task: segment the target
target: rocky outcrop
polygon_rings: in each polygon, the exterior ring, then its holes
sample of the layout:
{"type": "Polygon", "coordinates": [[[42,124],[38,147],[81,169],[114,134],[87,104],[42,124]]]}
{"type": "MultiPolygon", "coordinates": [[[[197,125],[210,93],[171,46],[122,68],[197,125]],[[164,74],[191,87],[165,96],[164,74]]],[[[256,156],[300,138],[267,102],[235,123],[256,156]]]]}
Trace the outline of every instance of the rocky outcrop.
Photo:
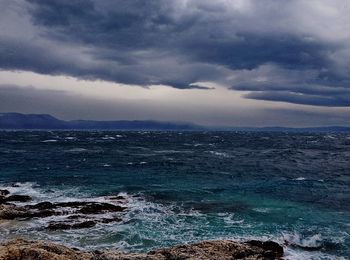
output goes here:
{"type": "Polygon", "coordinates": [[[276,243],[271,241],[267,242],[261,242],[261,244],[267,243],[271,246],[267,249],[260,245],[255,244],[253,245],[249,242],[244,243],[235,241],[227,240],[220,240],[216,241],[208,241],[192,244],[175,246],[175,247],[157,250],[149,253],[149,255],[153,255],[159,257],[156,259],[204,259],[202,260],[211,259],[273,259],[277,259],[283,257],[283,249],[280,245],[276,243]]]}
{"type": "Polygon", "coordinates": [[[60,202],[53,203],[48,201],[41,202],[36,204],[29,204],[25,205],[24,203],[32,200],[31,196],[23,195],[10,195],[9,190],[0,190],[0,220],[26,220],[34,218],[45,218],[53,216],[63,216],[66,218],[62,221],[56,222],[57,221],[49,222],[46,228],[50,230],[75,229],[90,228],[94,226],[98,223],[104,224],[123,221],[122,220],[119,214],[128,208],[119,205],[125,198],[121,196],[114,197],[119,201],[112,201],[112,203],[91,201],[82,201],[60,202]],[[109,212],[109,217],[107,218],[103,215],[109,212]]]}
{"type": "Polygon", "coordinates": [[[208,241],[192,244],[174,246],[174,247],[156,250],[146,253],[126,253],[115,251],[100,251],[88,252],[51,243],[39,241],[34,242],[18,239],[0,245],[0,260],[42,260],[46,259],[55,260],[71,259],[86,260],[151,260],[169,260],[182,259],[193,260],[197,259],[204,260],[218,259],[222,260],[237,259],[253,260],[256,259],[264,260],[279,259],[283,256],[283,248],[275,242],[270,241],[266,242],[256,241],[251,241],[246,243],[228,240],[208,241]]]}

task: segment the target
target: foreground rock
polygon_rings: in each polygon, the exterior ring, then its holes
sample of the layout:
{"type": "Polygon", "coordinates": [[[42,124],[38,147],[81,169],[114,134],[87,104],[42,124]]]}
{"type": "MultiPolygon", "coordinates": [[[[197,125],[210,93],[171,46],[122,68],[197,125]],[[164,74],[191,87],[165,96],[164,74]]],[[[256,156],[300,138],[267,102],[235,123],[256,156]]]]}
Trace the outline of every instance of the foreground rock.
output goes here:
{"type": "Polygon", "coordinates": [[[283,248],[274,242],[249,241],[245,243],[227,240],[211,241],[207,241],[195,244],[181,245],[169,248],[161,249],[142,254],[130,253],[124,253],[116,251],[96,251],[92,252],[82,251],[51,243],[39,241],[32,242],[19,239],[8,242],[0,245],[0,260],[42,260],[46,259],[55,260],[71,259],[86,260],[144,260],[148,259],[153,260],[166,260],[185,259],[192,260],[199,259],[203,260],[218,259],[222,260],[237,259],[253,260],[256,259],[280,259],[283,255],[283,248]]]}
{"type": "MultiPolygon", "coordinates": [[[[45,218],[55,216],[65,216],[64,220],[59,222],[55,221],[49,222],[46,228],[50,230],[79,229],[94,227],[97,223],[106,224],[114,222],[121,222],[120,214],[127,208],[119,205],[115,205],[115,202],[111,203],[91,201],[82,201],[60,202],[53,203],[48,201],[42,202],[35,204],[24,204],[25,202],[29,202],[33,199],[27,195],[10,195],[9,190],[0,190],[0,220],[26,220],[34,218],[45,218]],[[105,213],[112,214],[118,214],[114,216],[103,217],[105,213]],[[18,202],[21,204],[13,204],[18,202]]],[[[126,199],[121,196],[111,197],[119,201],[117,202],[119,203],[126,199]]]]}

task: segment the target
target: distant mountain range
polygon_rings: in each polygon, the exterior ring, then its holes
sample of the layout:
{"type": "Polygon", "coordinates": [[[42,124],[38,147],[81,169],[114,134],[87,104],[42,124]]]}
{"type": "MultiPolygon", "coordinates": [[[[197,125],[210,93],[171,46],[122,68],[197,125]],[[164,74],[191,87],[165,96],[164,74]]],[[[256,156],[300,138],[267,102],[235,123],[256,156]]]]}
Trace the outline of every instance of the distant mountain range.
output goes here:
{"type": "Polygon", "coordinates": [[[212,130],[217,131],[249,131],[254,132],[258,131],[273,132],[350,132],[350,127],[340,126],[317,127],[301,128],[273,127],[206,127],[194,124],[188,123],[163,122],[148,120],[137,120],[131,121],[127,120],[113,121],[74,120],[70,121],[66,121],[58,119],[50,115],[44,114],[32,114],[10,113],[0,113],[0,129],[7,130],[23,130],[27,129],[38,130],[148,130],[171,131],[181,130],[196,131],[208,131],[212,130]]]}
{"type": "Polygon", "coordinates": [[[50,115],[44,114],[31,114],[9,113],[0,113],[0,129],[23,129],[62,130],[198,130],[202,127],[193,124],[185,123],[162,122],[154,121],[143,121],[139,120],[131,121],[124,120],[118,121],[102,121],[80,120],[66,121],[58,119],[50,115]]]}

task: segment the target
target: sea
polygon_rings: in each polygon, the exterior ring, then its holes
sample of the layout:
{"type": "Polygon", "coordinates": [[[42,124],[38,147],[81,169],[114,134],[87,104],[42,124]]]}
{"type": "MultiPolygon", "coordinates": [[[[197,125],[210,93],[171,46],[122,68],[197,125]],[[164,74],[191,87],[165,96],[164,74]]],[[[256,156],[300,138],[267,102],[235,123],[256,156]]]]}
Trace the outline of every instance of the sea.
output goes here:
{"type": "Polygon", "coordinates": [[[0,221],[0,240],[15,238],[40,239],[89,250],[112,248],[129,252],[146,252],[152,249],[205,240],[230,239],[246,241],[251,239],[272,240],[284,245],[286,259],[350,259],[350,133],[225,132],[199,132],[181,131],[168,132],[146,131],[125,132],[101,131],[0,131],[0,189],[8,189],[13,194],[31,195],[34,203],[45,201],[101,201],[110,196],[118,195],[126,197],[127,210],[121,213],[123,221],[117,223],[99,224],[92,228],[50,231],[44,228],[50,218],[6,221],[0,221]]]}

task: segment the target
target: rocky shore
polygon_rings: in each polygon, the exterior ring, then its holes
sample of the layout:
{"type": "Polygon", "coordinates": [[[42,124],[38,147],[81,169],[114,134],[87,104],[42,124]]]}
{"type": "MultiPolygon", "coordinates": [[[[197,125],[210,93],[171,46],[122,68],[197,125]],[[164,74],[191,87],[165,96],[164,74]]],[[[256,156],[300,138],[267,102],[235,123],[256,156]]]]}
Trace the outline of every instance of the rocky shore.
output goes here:
{"type": "MultiPolygon", "coordinates": [[[[0,245],[0,260],[37,260],[84,259],[98,260],[121,259],[135,260],[148,259],[152,260],[199,259],[274,259],[281,259],[283,256],[283,247],[277,243],[270,241],[263,242],[255,240],[244,242],[240,242],[229,240],[206,241],[198,243],[180,245],[168,248],[159,249],[146,253],[125,253],[118,251],[82,251],[78,249],[43,241],[30,241],[19,239],[2,242],[0,245]]],[[[126,199],[122,196],[109,196],[107,202],[103,201],[70,201],[54,202],[44,201],[37,203],[32,203],[32,199],[29,195],[12,194],[7,190],[0,190],[0,221],[5,221],[16,220],[23,221],[35,218],[45,218],[49,219],[48,224],[44,228],[48,230],[81,229],[94,227],[97,224],[101,225],[115,222],[115,223],[123,221],[123,212],[128,210],[124,203],[126,199]],[[58,222],[56,217],[51,222],[50,217],[55,217],[61,216],[58,222]]]]}
{"type": "Polygon", "coordinates": [[[62,260],[66,259],[87,260],[160,260],[200,259],[202,260],[217,259],[223,260],[234,259],[244,259],[248,260],[259,259],[282,259],[283,253],[283,248],[275,242],[269,241],[265,242],[257,241],[239,242],[228,240],[208,241],[192,244],[181,245],[152,251],[147,253],[126,253],[115,251],[84,251],[74,248],[70,248],[60,245],[48,242],[38,241],[29,241],[19,239],[0,244],[0,260],[62,260]]]}
{"type": "Polygon", "coordinates": [[[62,216],[61,221],[50,221],[45,228],[49,230],[77,229],[86,228],[90,228],[99,223],[105,223],[118,222],[122,221],[120,214],[127,208],[123,206],[123,201],[125,198],[121,196],[111,196],[107,199],[112,203],[91,201],[80,201],[58,202],[54,203],[47,201],[34,204],[31,203],[32,199],[29,195],[11,195],[8,190],[0,190],[0,220],[28,220],[34,218],[47,218],[55,216],[62,216]]]}

